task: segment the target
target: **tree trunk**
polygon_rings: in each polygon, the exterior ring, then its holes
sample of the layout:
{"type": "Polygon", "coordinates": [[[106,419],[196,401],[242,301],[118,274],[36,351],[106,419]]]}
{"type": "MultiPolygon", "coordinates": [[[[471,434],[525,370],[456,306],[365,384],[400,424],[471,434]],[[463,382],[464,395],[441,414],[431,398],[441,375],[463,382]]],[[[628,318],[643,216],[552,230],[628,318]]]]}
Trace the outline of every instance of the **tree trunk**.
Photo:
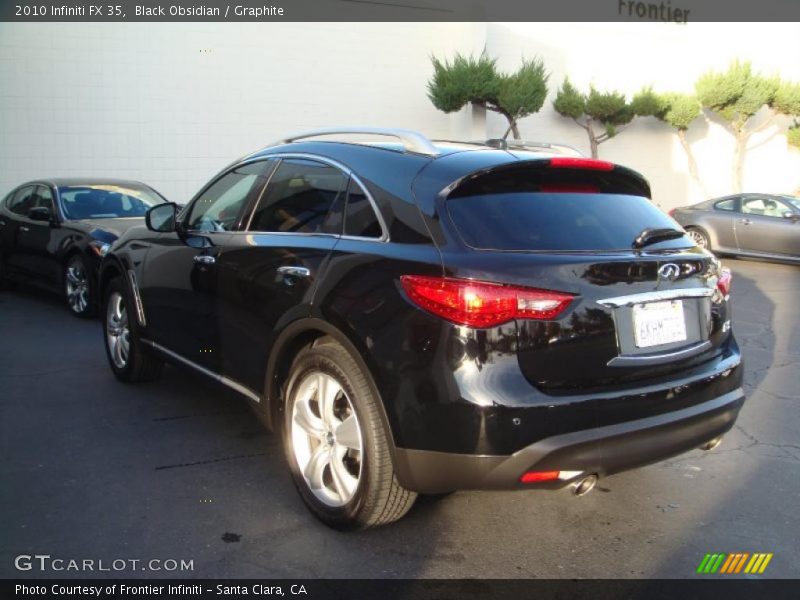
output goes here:
{"type": "Polygon", "coordinates": [[[682,129],[677,129],[677,135],[686,154],[688,162],[688,167],[690,175],[700,187],[706,199],[710,197],[709,193],[704,184],[700,178],[696,161],[691,148],[686,137],[686,131],[682,129]]]}
{"type": "Polygon", "coordinates": [[[504,141],[508,137],[509,133],[512,133],[515,140],[519,140],[521,139],[517,123],[515,119],[509,115],[505,113],[503,113],[509,123],[509,125],[503,137],[504,141]]]}
{"type": "Polygon", "coordinates": [[[590,116],[588,119],[587,117],[586,128],[590,143],[591,157],[596,159],[599,156],[598,151],[598,146],[599,144],[593,128],[593,120],[590,116]]]}
{"type": "Polygon", "coordinates": [[[733,193],[740,193],[742,189],[742,170],[743,162],[747,140],[747,135],[741,131],[735,131],[735,146],[733,170],[733,193]]]}

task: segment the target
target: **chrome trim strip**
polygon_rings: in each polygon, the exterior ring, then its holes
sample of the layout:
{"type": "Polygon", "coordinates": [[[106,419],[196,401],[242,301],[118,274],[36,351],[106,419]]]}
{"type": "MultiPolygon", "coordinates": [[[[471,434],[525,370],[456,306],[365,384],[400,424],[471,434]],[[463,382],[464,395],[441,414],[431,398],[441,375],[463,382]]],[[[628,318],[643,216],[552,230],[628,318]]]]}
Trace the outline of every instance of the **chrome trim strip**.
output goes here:
{"type": "Polygon", "coordinates": [[[133,296],[136,313],[137,322],[142,327],[146,327],[146,319],[143,304],[141,298],[137,280],[134,270],[130,269],[127,273],[133,296]]]}
{"type": "Polygon", "coordinates": [[[245,386],[229,378],[214,372],[172,351],[149,339],[142,338],[142,342],[151,346],[157,350],[219,382],[236,391],[254,401],[260,403],[262,398],[245,386]]]}
{"type": "Polygon", "coordinates": [[[666,290],[627,295],[597,300],[597,303],[605,306],[614,308],[651,302],[687,298],[698,298],[711,297],[715,290],[710,288],[685,288],[681,289],[666,290]]]}
{"type": "Polygon", "coordinates": [[[357,126],[325,128],[304,132],[286,137],[271,145],[287,144],[295,141],[313,137],[340,135],[358,135],[362,134],[397,138],[401,141],[406,151],[429,156],[436,156],[441,153],[432,142],[424,135],[416,131],[406,129],[357,126]]]}
{"type": "Polygon", "coordinates": [[[707,350],[712,346],[711,342],[707,340],[681,350],[654,355],[634,355],[618,356],[610,360],[606,365],[610,367],[632,367],[656,365],[686,358],[699,354],[707,350]]]}

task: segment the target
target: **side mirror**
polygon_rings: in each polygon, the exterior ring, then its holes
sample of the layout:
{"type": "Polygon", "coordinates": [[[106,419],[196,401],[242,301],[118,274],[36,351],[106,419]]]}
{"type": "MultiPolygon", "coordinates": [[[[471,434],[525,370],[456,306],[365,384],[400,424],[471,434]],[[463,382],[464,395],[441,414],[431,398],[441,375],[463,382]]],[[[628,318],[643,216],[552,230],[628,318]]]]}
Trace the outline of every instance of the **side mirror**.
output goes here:
{"type": "Polygon", "coordinates": [[[177,205],[173,203],[164,203],[153,207],[148,210],[145,216],[145,222],[148,229],[157,232],[172,232],[176,231],[176,223],[177,205]]]}
{"type": "Polygon", "coordinates": [[[800,220],[800,215],[791,211],[784,211],[782,214],[783,218],[788,219],[795,221],[796,220],[800,220]]]}
{"type": "Polygon", "coordinates": [[[49,208],[45,207],[34,207],[29,209],[28,214],[28,218],[35,221],[44,222],[51,222],[52,218],[52,214],[49,208]]]}

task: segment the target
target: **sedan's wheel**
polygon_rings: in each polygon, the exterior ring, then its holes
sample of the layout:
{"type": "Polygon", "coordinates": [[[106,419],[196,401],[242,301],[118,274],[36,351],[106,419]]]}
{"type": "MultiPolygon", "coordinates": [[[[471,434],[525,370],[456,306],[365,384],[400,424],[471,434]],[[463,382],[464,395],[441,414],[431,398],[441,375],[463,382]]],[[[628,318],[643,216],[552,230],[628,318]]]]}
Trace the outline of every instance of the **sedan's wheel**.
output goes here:
{"type": "Polygon", "coordinates": [[[402,487],[396,479],[390,451],[390,440],[381,412],[380,400],[369,377],[347,350],[330,338],[323,338],[299,353],[293,362],[286,387],[283,427],[286,454],[295,483],[301,496],[315,516],[327,524],[340,529],[364,528],[389,523],[402,517],[413,505],[417,494],[402,487]]]}
{"type": "Polygon", "coordinates": [[[110,366],[116,377],[124,382],[132,382],[152,380],[159,376],[163,367],[163,361],[149,351],[140,339],[138,325],[129,308],[132,304],[129,300],[128,291],[122,278],[116,277],[110,281],[105,290],[103,306],[103,326],[106,351],[110,366]]]}
{"type": "Polygon", "coordinates": [[[88,269],[84,260],[81,256],[75,255],[67,262],[64,273],[64,279],[66,302],[72,314],[81,317],[86,317],[91,316],[94,312],[92,279],[88,269]]]}
{"type": "Polygon", "coordinates": [[[110,296],[107,303],[106,328],[106,340],[110,358],[119,369],[124,369],[127,363],[130,349],[130,334],[128,326],[128,316],[124,301],[120,292],[114,291],[110,296]]]}
{"type": "Polygon", "coordinates": [[[320,371],[312,371],[299,383],[293,407],[291,423],[291,439],[295,460],[308,488],[321,502],[334,507],[342,507],[353,498],[361,476],[363,445],[360,426],[353,405],[339,383],[331,376],[320,371]]]}
{"type": "Polygon", "coordinates": [[[687,234],[694,243],[701,248],[710,250],[710,244],[708,238],[705,233],[698,229],[694,228],[687,228],[687,234]]]}

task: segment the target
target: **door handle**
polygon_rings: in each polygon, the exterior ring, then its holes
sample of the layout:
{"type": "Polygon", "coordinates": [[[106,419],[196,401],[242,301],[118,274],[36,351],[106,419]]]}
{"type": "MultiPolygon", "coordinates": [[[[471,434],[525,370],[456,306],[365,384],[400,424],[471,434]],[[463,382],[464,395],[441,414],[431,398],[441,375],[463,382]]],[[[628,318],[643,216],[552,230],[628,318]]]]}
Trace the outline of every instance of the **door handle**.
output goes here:
{"type": "Polygon", "coordinates": [[[752,224],[750,223],[752,222],[750,219],[744,218],[739,220],[741,221],[740,222],[746,225],[752,224]]]}
{"type": "Polygon", "coordinates": [[[310,277],[311,273],[309,269],[304,267],[294,266],[282,266],[277,269],[278,273],[286,277],[302,277],[306,278],[310,277]]]}
{"type": "Polygon", "coordinates": [[[20,226],[20,231],[27,232],[31,230],[26,226],[20,226]]]}
{"type": "Polygon", "coordinates": [[[216,260],[214,256],[204,254],[200,254],[193,257],[194,262],[203,265],[211,265],[215,264],[216,260]]]}

